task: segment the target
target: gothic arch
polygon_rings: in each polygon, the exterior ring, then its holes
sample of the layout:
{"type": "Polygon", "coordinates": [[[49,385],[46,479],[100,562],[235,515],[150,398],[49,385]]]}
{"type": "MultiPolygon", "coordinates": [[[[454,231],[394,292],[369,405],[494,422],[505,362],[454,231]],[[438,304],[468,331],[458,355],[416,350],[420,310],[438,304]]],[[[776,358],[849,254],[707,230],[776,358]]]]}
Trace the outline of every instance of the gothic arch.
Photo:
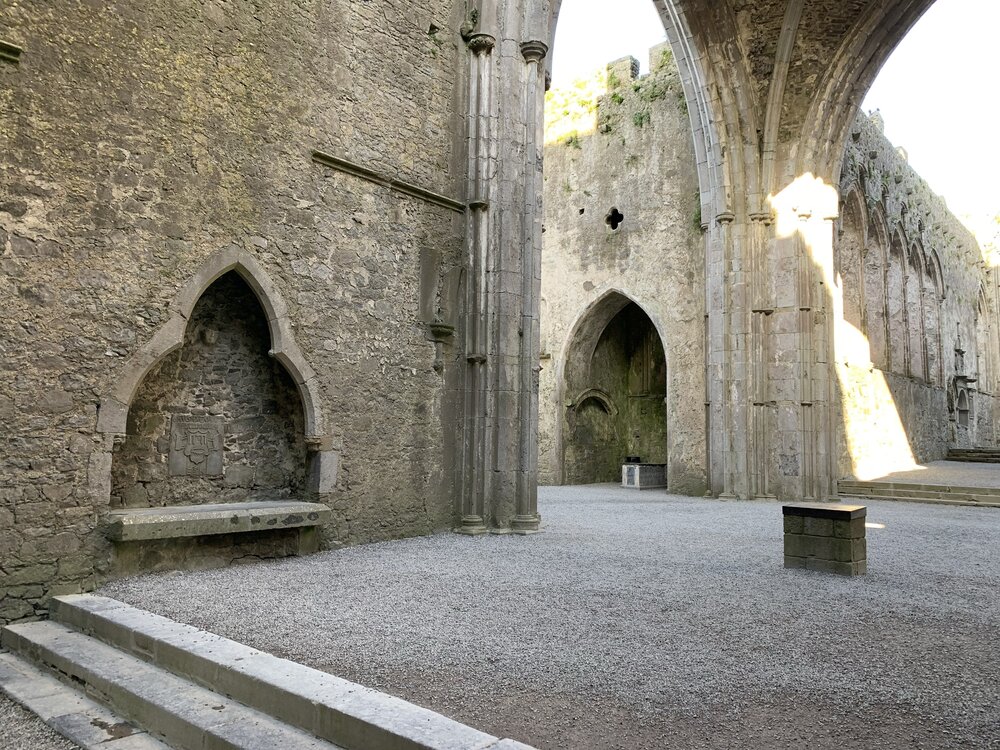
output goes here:
{"type": "Polygon", "coordinates": [[[994,332],[991,325],[992,318],[990,301],[985,286],[981,281],[979,287],[975,315],[975,327],[976,367],[978,380],[977,389],[982,392],[993,393],[995,384],[994,373],[996,354],[994,347],[994,332]]]}
{"type": "Polygon", "coordinates": [[[161,359],[182,346],[187,325],[195,305],[207,289],[222,276],[231,271],[237,273],[251,289],[264,311],[271,339],[270,355],[279,361],[295,383],[303,408],[306,447],[309,452],[306,470],[308,491],[319,499],[335,489],[339,465],[339,454],[334,449],[322,411],[320,389],[315,373],[305,360],[294,339],[286,305],[276,286],[251,255],[235,247],[228,247],[211,256],[178,293],[170,305],[171,316],[150,339],[129,358],[114,384],[100,399],[96,431],[106,437],[103,447],[91,454],[88,470],[88,483],[92,498],[105,508],[111,503],[112,455],[115,443],[125,435],[129,407],[143,379],[161,359]]]}
{"type": "MultiPolygon", "coordinates": [[[[565,369],[576,345],[586,346],[588,355],[593,353],[601,334],[611,320],[629,304],[636,304],[653,324],[661,341],[666,341],[663,325],[645,307],[626,292],[616,288],[609,288],[579,311],[562,346],[557,367],[557,382],[563,383],[565,379],[565,369]]],[[[668,369],[670,365],[669,355],[665,350],[668,369]]],[[[561,403],[564,394],[559,394],[561,403]]]]}
{"type": "Polygon", "coordinates": [[[898,226],[891,234],[887,261],[886,284],[886,302],[889,358],[889,365],[892,372],[902,375],[908,374],[909,356],[908,314],[906,295],[908,263],[905,240],[898,226]]]}
{"type": "Polygon", "coordinates": [[[941,337],[941,304],[942,296],[940,275],[934,252],[924,253],[922,293],[928,381],[935,385],[943,385],[943,363],[941,337]]]}
{"type": "Polygon", "coordinates": [[[910,375],[923,380],[928,380],[926,349],[927,340],[925,327],[924,274],[925,265],[922,251],[919,244],[915,243],[910,246],[906,271],[907,329],[910,343],[909,354],[910,375]]]}
{"type": "Polygon", "coordinates": [[[868,340],[871,360],[874,365],[884,371],[889,369],[888,357],[889,341],[886,287],[888,264],[888,235],[883,214],[877,205],[867,213],[867,226],[864,258],[865,314],[863,331],[868,340]]]}
{"type": "Polygon", "coordinates": [[[295,341],[285,303],[278,289],[254,258],[243,250],[231,247],[212,255],[176,295],[170,306],[171,316],[139,350],[130,357],[114,384],[102,397],[99,408],[97,427],[99,434],[124,435],[129,406],[142,380],[161,359],[181,346],[189,318],[196,303],[213,282],[230,271],[236,272],[252,290],[265,312],[271,339],[270,355],[280,362],[295,382],[303,405],[307,442],[322,442],[326,434],[318,385],[315,373],[306,361],[295,341]]]}
{"type": "Polygon", "coordinates": [[[663,325],[645,307],[626,292],[618,288],[608,288],[578,312],[561,347],[556,363],[555,380],[555,402],[560,410],[554,424],[555,468],[559,483],[566,482],[566,439],[564,435],[564,408],[578,410],[588,399],[598,403],[608,414],[615,416],[619,411],[607,394],[599,388],[587,388],[580,384],[588,382],[590,375],[590,363],[603,334],[613,320],[630,304],[634,304],[650,321],[662,347],[668,375],[670,371],[670,359],[665,342],[663,325]],[[576,397],[570,403],[568,391],[576,397]]]}
{"type": "Polygon", "coordinates": [[[843,200],[842,205],[838,241],[835,245],[835,267],[839,277],[843,307],[843,319],[862,333],[865,329],[866,308],[865,299],[864,260],[867,243],[867,217],[858,184],[852,184],[843,200]]]}
{"type": "Polygon", "coordinates": [[[932,271],[939,300],[943,301],[946,297],[946,290],[942,270],[942,266],[940,260],[936,251],[932,249],[927,254],[928,267],[932,271]]]}
{"type": "Polygon", "coordinates": [[[865,95],[890,55],[934,0],[906,0],[906,2],[883,3],[877,12],[859,13],[851,29],[845,34],[818,82],[816,94],[802,123],[800,139],[804,147],[799,150],[799,172],[814,167],[833,184],[838,184],[845,141],[851,125],[865,95]]]}

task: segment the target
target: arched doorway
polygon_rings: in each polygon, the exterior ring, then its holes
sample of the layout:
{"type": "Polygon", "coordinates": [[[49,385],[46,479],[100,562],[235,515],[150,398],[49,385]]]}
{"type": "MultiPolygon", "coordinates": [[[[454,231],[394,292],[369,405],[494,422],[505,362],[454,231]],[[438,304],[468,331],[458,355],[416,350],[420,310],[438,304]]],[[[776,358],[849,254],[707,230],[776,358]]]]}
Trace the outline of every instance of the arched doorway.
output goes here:
{"type": "Polygon", "coordinates": [[[667,419],[665,403],[667,365],[663,344],[656,326],[640,306],[622,294],[613,292],[595,303],[576,327],[568,346],[564,370],[564,392],[566,396],[562,434],[562,475],[564,483],[575,484],[619,481],[621,474],[621,464],[630,458],[649,463],[667,463],[667,419]]]}

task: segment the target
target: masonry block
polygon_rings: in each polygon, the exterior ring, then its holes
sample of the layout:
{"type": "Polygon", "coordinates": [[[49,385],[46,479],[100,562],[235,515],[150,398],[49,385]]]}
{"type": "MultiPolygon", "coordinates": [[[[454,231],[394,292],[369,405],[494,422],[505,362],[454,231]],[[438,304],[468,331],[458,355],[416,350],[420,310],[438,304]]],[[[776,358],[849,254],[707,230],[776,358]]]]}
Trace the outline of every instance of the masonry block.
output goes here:
{"type": "Polygon", "coordinates": [[[785,534],[804,534],[804,518],[801,516],[783,516],[785,534]]]}
{"type": "Polygon", "coordinates": [[[843,575],[864,575],[867,571],[865,528],[866,507],[862,506],[832,504],[796,504],[783,506],[784,546],[784,567],[805,569],[843,575]]]}
{"type": "Polygon", "coordinates": [[[833,520],[826,518],[816,518],[807,516],[803,518],[804,526],[804,533],[816,536],[825,537],[833,536],[833,520]]]}

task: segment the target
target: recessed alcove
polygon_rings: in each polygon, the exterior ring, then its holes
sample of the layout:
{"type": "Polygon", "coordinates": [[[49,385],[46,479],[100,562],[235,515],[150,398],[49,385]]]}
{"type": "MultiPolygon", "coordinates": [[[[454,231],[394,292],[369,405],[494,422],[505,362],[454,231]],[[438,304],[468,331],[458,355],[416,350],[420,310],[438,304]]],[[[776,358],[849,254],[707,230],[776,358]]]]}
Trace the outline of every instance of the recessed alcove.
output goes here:
{"type": "Polygon", "coordinates": [[[567,394],[570,398],[564,417],[563,469],[566,483],[573,484],[619,481],[622,466],[627,457],[638,457],[645,463],[667,464],[667,418],[664,400],[666,389],[666,362],[664,348],[656,327],[642,308],[621,294],[613,293],[600,300],[577,329],[575,339],[571,344],[565,372],[567,394]]]}
{"type": "Polygon", "coordinates": [[[272,343],[266,315],[254,292],[238,273],[230,271],[212,283],[193,307],[181,346],[161,359],[143,379],[129,407],[125,438],[113,456],[111,506],[129,508],[301,498],[306,491],[307,465],[303,408],[296,385],[280,362],[268,355],[272,343]]]}

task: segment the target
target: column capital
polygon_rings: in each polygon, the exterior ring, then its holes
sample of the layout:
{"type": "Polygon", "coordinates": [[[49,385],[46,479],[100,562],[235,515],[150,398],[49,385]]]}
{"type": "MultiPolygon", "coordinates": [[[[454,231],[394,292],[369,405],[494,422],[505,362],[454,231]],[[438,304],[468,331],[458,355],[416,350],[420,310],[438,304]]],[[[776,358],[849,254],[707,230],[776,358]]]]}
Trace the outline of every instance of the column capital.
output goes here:
{"type": "Polygon", "coordinates": [[[492,35],[484,33],[471,34],[467,41],[467,46],[473,53],[478,54],[490,51],[494,48],[496,41],[492,35]]]}
{"type": "Polygon", "coordinates": [[[735,219],[735,215],[732,211],[726,210],[719,213],[715,218],[717,224],[724,226],[731,224],[735,219]]]}
{"type": "Polygon", "coordinates": [[[548,50],[548,46],[543,42],[536,40],[530,40],[521,43],[520,48],[523,56],[527,62],[538,62],[544,58],[548,50]]]}
{"type": "Polygon", "coordinates": [[[756,212],[749,215],[750,221],[768,226],[773,225],[773,215],[769,212],[756,212]]]}

